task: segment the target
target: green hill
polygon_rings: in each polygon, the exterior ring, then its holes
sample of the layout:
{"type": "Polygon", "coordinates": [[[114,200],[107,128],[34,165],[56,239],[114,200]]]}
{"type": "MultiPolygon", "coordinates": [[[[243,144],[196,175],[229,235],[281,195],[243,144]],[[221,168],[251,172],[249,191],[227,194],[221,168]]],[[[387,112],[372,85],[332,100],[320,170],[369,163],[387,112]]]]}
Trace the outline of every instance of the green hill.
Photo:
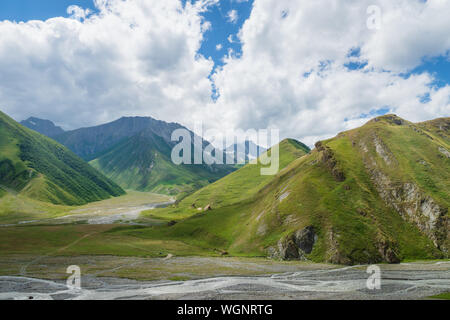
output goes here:
{"type": "Polygon", "coordinates": [[[0,182],[1,196],[8,194],[18,195],[53,204],[79,205],[124,194],[123,190],[96,170],[87,164],[63,146],[44,136],[19,124],[0,111],[0,182]]]}
{"type": "Polygon", "coordinates": [[[407,259],[449,258],[449,243],[450,165],[449,117],[415,125],[391,114],[373,120],[360,128],[342,133],[332,139],[318,143],[310,154],[296,159],[269,181],[249,172],[253,169],[245,168],[197,192],[184,200],[176,207],[156,211],[150,214],[169,220],[185,219],[169,227],[117,231],[144,238],[176,240],[208,250],[219,250],[236,255],[270,256],[283,259],[305,259],[343,264],[375,263],[386,262],[393,263],[407,259]],[[212,204],[211,210],[194,213],[193,203],[197,206],[212,204]],[[258,183],[240,187],[241,182],[263,180],[258,183]]]}
{"type": "MultiPolygon", "coordinates": [[[[240,202],[254,197],[258,191],[272,181],[273,176],[267,175],[261,175],[261,168],[263,167],[259,161],[257,165],[249,164],[219,180],[201,189],[185,198],[178,203],[175,209],[171,208],[160,209],[149,212],[151,216],[171,220],[175,220],[197,214],[199,210],[209,206],[212,208],[218,208],[240,202]]],[[[294,160],[307,154],[310,150],[307,146],[295,140],[288,139],[283,141],[279,145],[279,150],[280,160],[279,169],[283,169],[294,160]]]]}
{"type": "Polygon", "coordinates": [[[124,188],[159,193],[177,195],[184,193],[188,193],[203,187],[234,170],[231,166],[213,166],[209,167],[205,165],[175,165],[171,159],[172,145],[161,137],[148,130],[144,130],[138,134],[118,144],[103,154],[98,158],[89,163],[124,188]]]}
{"type": "MultiPolygon", "coordinates": [[[[227,175],[235,170],[234,166],[226,165],[174,165],[171,160],[171,152],[176,143],[171,140],[172,132],[178,129],[188,129],[176,123],[168,123],[148,117],[124,117],[115,121],[97,126],[69,131],[54,137],[58,141],[63,144],[100,171],[124,188],[142,191],[148,191],[181,196],[196,190],[227,175]]],[[[205,146],[210,143],[204,141],[205,146]]],[[[194,133],[189,131],[193,138],[194,133]]]]}

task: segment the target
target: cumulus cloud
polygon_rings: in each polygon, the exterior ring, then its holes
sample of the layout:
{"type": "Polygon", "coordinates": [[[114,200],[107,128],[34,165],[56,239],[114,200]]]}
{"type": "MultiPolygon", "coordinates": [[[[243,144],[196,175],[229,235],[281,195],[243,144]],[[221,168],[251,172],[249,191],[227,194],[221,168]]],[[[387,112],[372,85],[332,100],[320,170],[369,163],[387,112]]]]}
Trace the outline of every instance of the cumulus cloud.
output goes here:
{"type": "Polygon", "coordinates": [[[54,120],[68,128],[96,124],[115,119],[124,115],[149,115],[162,119],[184,122],[188,120],[192,109],[204,109],[210,101],[211,84],[208,78],[214,63],[197,54],[200,47],[207,22],[202,19],[201,14],[212,1],[199,1],[194,4],[188,2],[184,8],[179,0],[160,0],[95,0],[99,14],[86,15],[86,11],[78,7],[69,7],[72,18],[55,18],[44,21],[32,21],[21,23],[6,21],[0,23],[0,108],[19,120],[33,115],[54,120]]]}
{"type": "Polygon", "coordinates": [[[89,9],[84,9],[76,5],[72,5],[67,8],[67,12],[70,16],[70,18],[73,18],[79,20],[84,20],[91,12],[91,10],[89,9]]]}
{"type": "Polygon", "coordinates": [[[380,110],[388,110],[415,122],[450,115],[450,86],[435,88],[433,74],[405,75],[425,58],[447,56],[450,50],[449,21],[450,2],[442,0],[381,0],[327,1],[255,0],[250,18],[244,24],[237,37],[230,37],[228,41],[242,43],[242,54],[237,56],[230,51],[212,76],[214,85],[208,80],[215,63],[198,54],[205,33],[212,25],[202,18],[202,12],[218,0],[203,0],[183,6],[179,0],[95,0],[99,13],[94,14],[72,7],[71,18],[56,18],[45,21],[31,21],[26,23],[0,22],[0,108],[20,120],[31,115],[47,118],[70,127],[98,124],[125,115],[149,115],[162,120],[180,122],[190,127],[203,120],[205,127],[218,129],[281,128],[281,137],[295,137],[311,145],[317,140],[333,136],[337,132],[361,125],[380,110]],[[373,30],[367,27],[369,5],[377,5],[381,13],[381,28],[373,30]],[[220,97],[211,99],[213,86],[220,97]]]}
{"type": "Polygon", "coordinates": [[[230,10],[227,15],[228,19],[228,21],[232,23],[236,23],[238,19],[238,14],[236,10],[230,10]]]}
{"type": "Polygon", "coordinates": [[[424,1],[417,0],[413,1],[382,1],[380,6],[382,17],[381,28],[381,32],[375,32],[365,42],[362,50],[364,55],[368,58],[371,66],[380,69],[386,69],[398,72],[402,72],[413,68],[420,63],[423,58],[441,55],[448,55],[450,47],[449,23],[450,5],[449,1],[443,0],[434,0],[424,1]]]}
{"type": "Polygon", "coordinates": [[[442,0],[417,1],[377,1],[382,20],[379,31],[367,28],[367,9],[375,1],[352,1],[332,2],[324,0],[310,1],[260,1],[256,0],[250,19],[244,25],[239,35],[242,45],[242,56],[238,58],[230,56],[225,60],[226,64],[214,74],[214,80],[220,95],[214,107],[223,111],[228,125],[243,128],[258,128],[275,127],[280,128],[282,137],[297,137],[312,145],[315,141],[332,136],[339,132],[362,124],[382,110],[388,110],[413,121],[419,121],[450,114],[450,87],[436,88],[432,86],[433,76],[427,73],[406,77],[402,74],[420,64],[422,58],[448,54],[450,47],[449,38],[450,22],[447,18],[450,11],[450,3],[442,0]],[[356,63],[357,68],[347,68],[350,62],[356,63]],[[428,96],[428,102],[420,101],[422,96],[428,96]]]}

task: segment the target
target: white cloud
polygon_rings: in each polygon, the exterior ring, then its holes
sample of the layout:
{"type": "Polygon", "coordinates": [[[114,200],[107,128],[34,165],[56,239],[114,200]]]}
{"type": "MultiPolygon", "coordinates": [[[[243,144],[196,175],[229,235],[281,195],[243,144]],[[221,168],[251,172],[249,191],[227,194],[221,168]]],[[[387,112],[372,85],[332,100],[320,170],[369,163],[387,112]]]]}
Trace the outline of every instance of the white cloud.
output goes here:
{"type": "Polygon", "coordinates": [[[228,21],[232,23],[236,23],[238,19],[238,14],[236,10],[230,10],[227,15],[228,19],[228,21]]]}
{"type": "Polygon", "coordinates": [[[220,126],[236,126],[244,129],[274,127],[280,128],[282,137],[297,137],[312,145],[317,139],[334,136],[337,132],[355,127],[367,121],[369,117],[361,119],[362,115],[386,108],[412,121],[417,121],[450,115],[450,86],[435,90],[430,87],[433,77],[429,74],[415,75],[406,79],[398,74],[419,65],[422,56],[437,56],[450,51],[448,31],[450,27],[450,2],[441,0],[417,1],[375,1],[381,10],[383,22],[379,32],[367,29],[367,9],[374,1],[362,1],[332,2],[324,0],[310,1],[290,1],[286,0],[256,1],[250,18],[244,25],[239,35],[243,53],[241,58],[227,57],[225,66],[217,71],[214,77],[220,96],[213,108],[222,109],[220,126]],[[351,71],[344,67],[344,63],[367,60],[368,64],[364,69],[351,71]],[[361,48],[361,57],[348,57],[350,49],[361,48]],[[431,101],[423,105],[418,98],[429,93],[431,101]]]}
{"type": "Polygon", "coordinates": [[[449,54],[450,46],[448,32],[450,28],[450,2],[442,0],[371,0],[331,2],[326,0],[304,1],[278,0],[255,0],[251,16],[235,39],[228,40],[242,43],[242,55],[227,54],[224,67],[219,67],[213,77],[220,96],[215,103],[211,98],[211,84],[208,78],[214,63],[198,54],[204,32],[212,26],[199,15],[207,4],[216,4],[217,0],[204,0],[193,5],[189,1],[184,9],[178,0],[95,0],[100,14],[90,14],[74,8],[71,19],[58,18],[24,23],[0,22],[0,108],[20,120],[32,114],[74,127],[96,124],[112,120],[124,115],[148,115],[167,121],[178,121],[193,128],[193,122],[203,120],[206,126],[220,129],[281,127],[281,136],[299,138],[311,145],[318,139],[332,136],[340,131],[357,126],[368,120],[360,116],[382,108],[388,108],[406,119],[417,121],[450,115],[450,87],[432,88],[433,76],[427,73],[406,78],[399,75],[419,64],[422,58],[449,54]],[[367,29],[367,7],[372,4],[379,5],[382,15],[381,29],[377,31],[367,29]],[[367,66],[360,70],[348,70],[343,64],[367,60],[367,66]],[[353,48],[361,48],[361,57],[347,57],[353,48]],[[422,104],[419,97],[429,95],[430,101],[422,104]]]}
{"type": "Polygon", "coordinates": [[[89,9],[84,9],[76,5],[72,5],[67,8],[67,12],[70,16],[70,17],[75,19],[78,20],[84,20],[91,12],[91,10],[89,9]]]}
{"type": "Polygon", "coordinates": [[[427,57],[441,55],[448,55],[450,47],[450,36],[449,32],[450,28],[450,2],[446,0],[430,0],[426,2],[417,0],[413,1],[409,0],[401,1],[380,1],[380,7],[382,14],[381,32],[376,32],[372,33],[363,46],[362,53],[369,59],[371,66],[381,69],[382,68],[400,72],[413,68],[420,63],[423,57],[427,57]]]}
{"type": "Polygon", "coordinates": [[[216,47],[217,52],[218,51],[222,50],[223,47],[222,44],[217,44],[216,47]]]}
{"type": "Polygon", "coordinates": [[[202,42],[205,23],[199,14],[210,1],[201,1],[183,8],[180,2],[175,0],[134,0],[130,1],[108,0],[96,0],[100,13],[87,16],[79,6],[70,8],[73,18],[55,18],[44,21],[31,21],[26,23],[0,22],[0,109],[10,114],[18,120],[33,115],[54,120],[69,127],[75,127],[96,124],[115,119],[124,115],[150,115],[161,119],[185,122],[189,121],[190,110],[205,107],[210,101],[211,84],[208,78],[214,63],[196,54],[202,42]]]}

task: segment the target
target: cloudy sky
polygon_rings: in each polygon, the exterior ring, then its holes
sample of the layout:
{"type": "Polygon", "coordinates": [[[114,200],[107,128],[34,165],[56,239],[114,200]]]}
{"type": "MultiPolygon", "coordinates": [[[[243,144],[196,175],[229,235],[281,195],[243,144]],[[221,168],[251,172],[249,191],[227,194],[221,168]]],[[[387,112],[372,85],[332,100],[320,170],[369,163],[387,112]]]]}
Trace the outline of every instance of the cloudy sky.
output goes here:
{"type": "Polygon", "coordinates": [[[340,131],[358,126],[377,115],[393,113],[412,121],[420,121],[450,115],[450,0],[219,0],[57,0],[1,0],[0,5],[0,109],[18,120],[33,116],[49,119],[67,129],[99,124],[125,116],[148,116],[193,127],[194,123],[203,122],[205,127],[223,130],[280,128],[281,138],[292,137],[311,145],[317,140],[333,136],[340,131]]]}

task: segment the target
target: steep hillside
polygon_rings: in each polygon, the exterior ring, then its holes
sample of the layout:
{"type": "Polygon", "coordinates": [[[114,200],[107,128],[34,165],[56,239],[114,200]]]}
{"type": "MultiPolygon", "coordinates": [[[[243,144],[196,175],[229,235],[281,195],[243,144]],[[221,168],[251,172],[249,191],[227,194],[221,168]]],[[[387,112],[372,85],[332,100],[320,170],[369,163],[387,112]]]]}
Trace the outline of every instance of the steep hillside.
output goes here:
{"type": "Polygon", "coordinates": [[[180,125],[175,123],[168,123],[148,117],[124,117],[115,121],[105,124],[93,127],[83,128],[66,132],[55,137],[56,140],[66,146],[76,154],[87,161],[93,160],[119,143],[124,141],[144,131],[148,131],[161,138],[167,143],[171,143],[171,135],[173,131],[180,128],[185,128],[180,125]]]}
{"type": "Polygon", "coordinates": [[[17,194],[38,200],[55,204],[78,205],[119,195],[124,194],[122,189],[61,145],[46,137],[19,124],[0,111],[0,186],[4,193],[17,194]]]}
{"type": "MultiPolygon", "coordinates": [[[[272,181],[274,177],[269,175],[261,175],[261,168],[264,167],[259,161],[258,164],[249,164],[216,182],[201,189],[185,198],[176,206],[175,210],[172,208],[159,209],[148,213],[150,215],[171,220],[177,219],[180,217],[184,218],[198,213],[200,209],[206,208],[208,206],[215,209],[237,203],[254,197],[258,191],[272,181]],[[176,216],[177,212],[181,214],[179,217],[176,216]]],[[[295,140],[290,139],[286,139],[279,144],[279,169],[282,170],[294,160],[307,154],[310,150],[307,146],[295,140]]],[[[270,149],[268,154],[271,155],[270,149]]]]}
{"type": "MultiPolygon", "coordinates": [[[[182,195],[198,189],[227,175],[235,170],[234,166],[226,165],[174,165],[171,160],[171,152],[176,143],[171,140],[172,132],[178,129],[187,129],[179,124],[160,121],[147,117],[127,117],[104,125],[67,132],[54,138],[82,157],[87,160],[96,168],[124,188],[142,191],[149,191],[175,195],[182,195]]],[[[194,133],[190,132],[193,138],[194,133]]],[[[205,145],[210,144],[205,141],[205,145]]]]}
{"type": "Polygon", "coordinates": [[[96,159],[90,162],[92,166],[98,169],[110,178],[115,181],[124,188],[145,191],[150,191],[160,193],[173,195],[192,192],[206,185],[231,172],[233,168],[229,166],[183,165],[178,166],[173,163],[171,159],[172,144],[167,143],[163,138],[155,134],[149,130],[144,130],[138,134],[120,143],[96,159]]]}
{"type": "MultiPolygon", "coordinates": [[[[259,189],[256,195],[240,195],[239,188],[236,193],[229,176],[217,182],[223,192],[204,200],[200,195],[213,194],[211,185],[186,199],[190,203],[197,201],[203,205],[208,202],[217,203],[224,201],[223,205],[198,214],[169,227],[124,232],[138,236],[157,239],[177,239],[203,248],[218,249],[237,255],[263,255],[286,259],[306,259],[343,264],[374,263],[385,262],[395,263],[405,259],[448,258],[450,243],[449,215],[450,193],[450,145],[448,139],[448,118],[420,124],[414,124],[392,115],[375,118],[361,128],[342,133],[332,139],[318,143],[311,153],[294,161],[259,189]],[[232,197],[239,202],[224,200],[232,197]]],[[[161,215],[168,219],[192,215],[185,206],[169,209],[161,215]]]]}
{"type": "Polygon", "coordinates": [[[20,122],[20,124],[28,128],[38,132],[49,137],[53,137],[64,133],[64,130],[60,127],[57,126],[52,122],[48,120],[45,120],[33,117],[31,117],[26,120],[20,122]]]}

